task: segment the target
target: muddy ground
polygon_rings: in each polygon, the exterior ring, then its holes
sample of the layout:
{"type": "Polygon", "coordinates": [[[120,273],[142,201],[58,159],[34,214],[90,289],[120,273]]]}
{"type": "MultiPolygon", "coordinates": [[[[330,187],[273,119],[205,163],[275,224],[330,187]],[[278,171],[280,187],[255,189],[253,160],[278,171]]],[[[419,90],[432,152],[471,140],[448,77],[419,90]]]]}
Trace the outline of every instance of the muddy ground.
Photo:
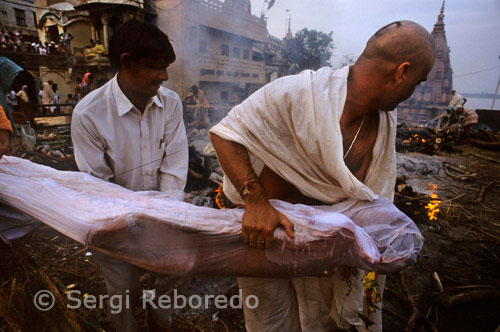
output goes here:
{"type": "MultiPolygon", "coordinates": [[[[498,295],[500,282],[500,153],[462,146],[457,152],[431,156],[413,153],[403,153],[398,155],[398,174],[407,178],[399,182],[395,203],[415,221],[425,238],[425,244],[417,263],[398,274],[388,276],[383,304],[384,331],[397,332],[410,328],[414,331],[495,331],[500,325],[500,303],[498,295]],[[436,220],[430,221],[426,208],[431,192],[436,193],[441,201],[436,220]],[[443,286],[442,293],[433,275],[436,271],[443,286]],[[429,184],[437,184],[437,190],[431,191],[429,184]]],[[[87,253],[90,249],[43,225],[11,247],[0,247],[0,331],[110,331],[110,325],[104,309],[69,309],[65,307],[65,292],[74,289],[81,291],[81,296],[105,294],[105,286],[98,268],[87,253]],[[33,297],[41,289],[51,289],[57,293],[56,304],[50,311],[42,312],[34,308],[33,297]]],[[[242,311],[237,309],[216,310],[212,307],[204,310],[181,310],[174,313],[172,329],[165,330],[155,327],[147,310],[137,308],[136,313],[142,331],[245,331],[242,311]]],[[[190,291],[194,294],[224,294],[231,296],[238,292],[235,278],[194,277],[190,291]]],[[[141,282],[144,289],[152,289],[152,276],[144,272],[141,282]]]]}

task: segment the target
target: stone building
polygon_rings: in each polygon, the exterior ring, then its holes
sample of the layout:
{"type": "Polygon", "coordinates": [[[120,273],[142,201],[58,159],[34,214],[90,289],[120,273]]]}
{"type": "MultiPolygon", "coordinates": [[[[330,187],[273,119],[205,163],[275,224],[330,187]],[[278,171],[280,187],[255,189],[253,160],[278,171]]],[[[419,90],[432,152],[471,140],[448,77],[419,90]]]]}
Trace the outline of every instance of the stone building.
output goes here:
{"type": "Polygon", "coordinates": [[[417,86],[412,96],[407,100],[398,106],[398,122],[414,126],[424,125],[431,120],[443,112],[448,103],[453,86],[452,77],[452,71],[450,63],[450,50],[447,43],[444,25],[444,0],[440,12],[440,13],[432,31],[432,35],[434,39],[436,48],[436,56],[434,65],[429,74],[426,81],[417,86]]]}
{"type": "Polygon", "coordinates": [[[100,86],[114,75],[114,71],[111,67],[107,55],[108,41],[115,29],[122,23],[130,18],[134,18],[142,21],[146,15],[144,7],[144,1],[102,0],[35,0],[29,5],[29,1],[13,0],[17,2],[28,3],[25,7],[33,11],[34,15],[26,15],[26,25],[36,21],[36,26],[32,28],[35,34],[33,38],[39,40],[43,43],[59,42],[64,27],[74,37],[71,43],[71,54],[53,55],[45,55],[22,52],[0,52],[0,55],[6,56],[36,77],[39,84],[52,80],[58,87],[60,97],[59,102],[65,102],[67,94],[74,94],[76,86],[87,71],[94,74],[94,87],[100,86]],[[96,48],[89,48],[90,38],[99,43],[96,48]]]}
{"type": "Polygon", "coordinates": [[[4,30],[4,31],[17,32],[21,33],[25,40],[29,40],[32,41],[38,38],[37,27],[37,18],[34,5],[32,0],[10,0],[8,1],[0,1],[0,28],[4,30]]]}
{"type": "Polygon", "coordinates": [[[266,83],[266,49],[268,42],[266,23],[264,19],[251,15],[250,0],[157,0],[154,2],[157,13],[157,26],[168,34],[176,51],[177,59],[169,68],[170,80],[164,84],[178,93],[183,99],[192,85],[196,85],[205,91],[208,99],[212,104],[217,102],[228,103],[239,102],[255,91],[266,83]]]}
{"type": "Polygon", "coordinates": [[[114,71],[111,67],[107,55],[108,42],[114,30],[122,23],[132,17],[143,21],[143,1],[101,0],[69,0],[69,2],[53,0],[35,0],[37,7],[46,8],[38,10],[39,20],[39,36],[42,41],[57,41],[64,28],[75,37],[71,42],[71,63],[64,71],[54,66],[40,68],[40,76],[44,82],[50,79],[57,83],[61,88],[60,94],[65,97],[69,93],[73,94],[78,82],[87,71],[94,74],[94,86],[98,87],[114,76],[114,71]],[[96,43],[97,47],[89,48],[90,38],[96,43]]]}
{"type": "Polygon", "coordinates": [[[267,46],[265,50],[266,78],[266,82],[270,82],[279,77],[286,75],[289,65],[287,61],[283,55],[283,51],[285,44],[283,40],[273,36],[269,34],[267,46]]]}
{"type": "MultiPolygon", "coordinates": [[[[108,40],[119,25],[130,18],[149,21],[155,24],[169,35],[177,55],[177,60],[169,68],[170,80],[164,84],[179,94],[183,99],[192,85],[197,85],[205,92],[210,103],[232,104],[240,102],[266,83],[280,75],[281,68],[287,65],[282,56],[283,41],[268,34],[265,19],[251,15],[250,0],[129,0],[35,0],[31,7],[35,14],[31,17],[36,21],[35,38],[43,42],[58,41],[64,27],[74,38],[71,42],[71,54],[57,55],[45,55],[15,52],[2,52],[7,56],[37,77],[40,83],[51,80],[59,86],[60,101],[64,101],[69,93],[74,94],[78,81],[87,71],[94,74],[96,87],[110,79],[114,73],[107,57],[108,40]],[[100,43],[100,53],[88,47],[90,39],[100,43]]],[[[23,0],[14,0],[29,3],[23,0]]]]}

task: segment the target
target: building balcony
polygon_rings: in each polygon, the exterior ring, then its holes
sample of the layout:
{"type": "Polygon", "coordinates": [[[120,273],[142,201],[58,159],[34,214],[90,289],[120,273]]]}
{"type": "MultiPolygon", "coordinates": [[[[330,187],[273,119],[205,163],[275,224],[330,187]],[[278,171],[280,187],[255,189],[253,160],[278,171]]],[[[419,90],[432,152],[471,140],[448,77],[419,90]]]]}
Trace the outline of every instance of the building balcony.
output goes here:
{"type": "Polygon", "coordinates": [[[56,69],[66,69],[77,66],[101,66],[105,67],[110,65],[107,55],[97,53],[96,55],[92,57],[86,56],[86,52],[83,49],[73,48],[74,55],[46,55],[22,52],[18,52],[0,51],[0,56],[5,56],[23,68],[29,70],[36,70],[41,67],[44,67],[56,69]]]}
{"type": "Polygon", "coordinates": [[[199,75],[199,81],[237,84],[265,84],[265,78],[266,80],[265,72],[258,73],[254,73],[242,71],[215,70],[207,69],[201,69],[199,75]]]}
{"type": "Polygon", "coordinates": [[[265,68],[265,63],[262,61],[255,61],[248,59],[244,59],[227,56],[200,53],[194,60],[199,63],[199,67],[205,68],[210,67],[210,69],[219,70],[219,69],[228,70],[234,70],[257,71],[263,71],[265,68]]]}
{"type": "Polygon", "coordinates": [[[23,68],[32,70],[37,69],[40,67],[57,68],[68,68],[73,66],[73,57],[68,55],[46,55],[23,52],[18,52],[0,51],[0,56],[4,56],[10,59],[23,68]]]}

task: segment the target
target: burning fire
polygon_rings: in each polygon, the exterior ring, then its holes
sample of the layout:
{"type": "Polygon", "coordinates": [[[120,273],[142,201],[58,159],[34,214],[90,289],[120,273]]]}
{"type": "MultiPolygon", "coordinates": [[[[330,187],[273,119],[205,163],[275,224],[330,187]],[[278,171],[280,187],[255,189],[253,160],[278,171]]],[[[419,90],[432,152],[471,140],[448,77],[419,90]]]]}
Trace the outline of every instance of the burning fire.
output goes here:
{"type": "Polygon", "coordinates": [[[430,183],[429,188],[431,191],[430,197],[433,199],[425,206],[425,210],[426,208],[429,219],[430,220],[437,220],[437,213],[440,211],[439,208],[441,201],[438,197],[438,195],[434,193],[438,188],[438,186],[439,185],[430,183]]]}
{"type": "Polygon", "coordinates": [[[218,188],[212,191],[216,194],[215,197],[215,201],[219,209],[230,209],[244,207],[243,205],[239,204],[234,204],[229,201],[230,200],[225,199],[223,192],[223,187],[221,183],[218,188]],[[225,204],[227,203],[228,205],[225,204]]]}
{"type": "MultiPolygon", "coordinates": [[[[418,143],[419,136],[418,138],[418,134],[413,134],[413,136],[411,136],[407,139],[402,141],[404,142],[402,143],[409,143],[413,141],[414,140],[416,140],[418,143]]],[[[407,129],[411,130],[410,128],[407,129]]]]}
{"type": "Polygon", "coordinates": [[[223,187],[221,183],[218,188],[213,191],[216,193],[215,201],[219,209],[224,209],[226,208],[223,200],[222,192],[222,189],[223,187]]]}

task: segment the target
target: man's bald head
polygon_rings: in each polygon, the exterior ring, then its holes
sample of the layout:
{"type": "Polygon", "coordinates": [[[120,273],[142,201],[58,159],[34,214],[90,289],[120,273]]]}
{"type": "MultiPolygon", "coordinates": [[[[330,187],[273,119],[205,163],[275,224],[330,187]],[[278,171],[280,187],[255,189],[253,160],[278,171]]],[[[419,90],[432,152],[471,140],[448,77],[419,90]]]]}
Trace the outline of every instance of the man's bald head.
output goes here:
{"type": "Polygon", "coordinates": [[[411,21],[397,21],[385,26],[378,31],[369,39],[361,57],[369,60],[373,60],[387,63],[398,64],[407,61],[414,65],[419,65],[423,62],[433,61],[435,54],[435,47],[433,39],[429,32],[419,24],[411,21]]]}
{"type": "Polygon", "coordinates": [[[370,97],[372,105],[377,108],[386,111],[392,110],[401,102],[409,98],[418,84],[426,80],[427,76],[433,65],[435,56],[435,48],[433,39],[427,30],[418,24],[410,21],[398,21],[387,25],[379,30],[369,39],[363,52],[357,61],[353,68],[356,83],[362,86],[363,93],[370,97]]]}

